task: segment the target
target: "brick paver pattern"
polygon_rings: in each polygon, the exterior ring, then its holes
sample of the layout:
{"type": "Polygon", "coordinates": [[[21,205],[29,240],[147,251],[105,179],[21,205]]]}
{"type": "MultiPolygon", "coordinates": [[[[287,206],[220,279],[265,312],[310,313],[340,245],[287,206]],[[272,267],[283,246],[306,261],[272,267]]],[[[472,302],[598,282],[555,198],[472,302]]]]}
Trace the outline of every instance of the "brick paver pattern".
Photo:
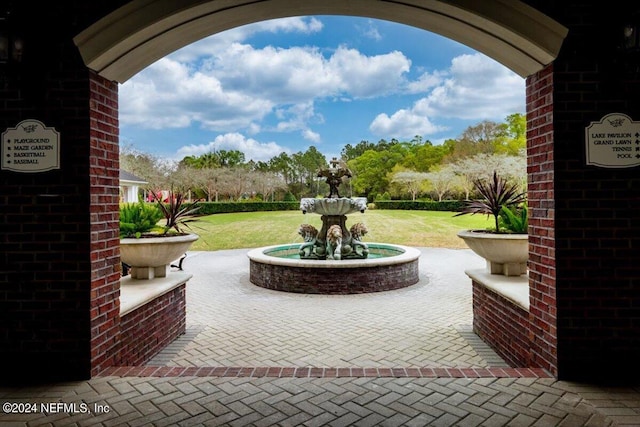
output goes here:
{"type": "Polygon", "coordinates": [[[249,283],[249,259],[235,251],[222,251],[216,263],[199,263],[201,252],[188,256],[184,264],[187,271],[196,264],[199,273],[189,281],[187,291],[187,320],[188,334],[158,355],[148,364],[175,366],[248,366],[341,367],[474,367],[507,366],[492,350],[470,332],[472,320],[471,283],[463,269],[483,266],[485,262],[468,251],[423,249],[423,255],[420,259],[420,282],[408,288],[394,291],[357,295],[307,295],[286,293],[264,289],[249,283]]]}
{"type": "Polygon", "coordinates": [[[440,426],[576,426],[585,427],[618,426],[640,426],[640,387],[602,387],[558,381],[539,369],[511,368],[472,332],[471,285],[463,270],[483,266],[484,262],[469,251],[422,249],[420,283],[410,288],[376,294],[346,296],[290,295],[256,287],[248,281],[248,260],[242,251],[219,251],[213,254],[191,253],[183,267],[195,275],[187,287],[187,332],[143,367],[115,367],[90,380],[30,387],[3,387],[0,381],[0,401],[19,409],[19,404],[29,404],[33,414],[3,406],[0,412],[0,425],[107,426],[440,426]]]}

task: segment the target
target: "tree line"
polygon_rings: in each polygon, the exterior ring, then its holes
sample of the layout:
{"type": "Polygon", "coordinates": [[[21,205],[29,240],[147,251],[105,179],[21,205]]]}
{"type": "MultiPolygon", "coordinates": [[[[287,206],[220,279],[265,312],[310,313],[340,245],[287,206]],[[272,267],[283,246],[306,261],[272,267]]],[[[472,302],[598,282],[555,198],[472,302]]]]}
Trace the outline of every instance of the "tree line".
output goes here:
{"type": "MultiPolygon", "coordinates": [[[[454,199],[470,199],[473,195],[473,179],[489,177],[495,169],[502,175],[518,182],[526,189],[526,118],[523,114],[515,113],[506,117],[504,122],[483,121],[466,129],[459,138],[446,140],[443,144],[435,145],[417,135],[409,141],[381,140],[377,142],[361,141],[355,145],[347,144],[341,149],[340,162],[351,170],[352,178],[344,182],[340,194],[350,196],[365,196],[368,200],[411,199],[427,198],[435,200],[454,199]]],[[[209,201],[250,200],[276,201],[321,196],[328,192],[328,186],[318,175],[318,170],[329,167],[328,159],[313,145],[304,150],[290,155],[284,152],[266,161],[246,161],[245,154],[237,150],[217,150],[197,156],[188,156],[177,162],[170,162],[131,148],[124,148],[120,155],[121,168],[148,181],[151,189],[172,189],[191,193],[192,197],[209,201]]]]}

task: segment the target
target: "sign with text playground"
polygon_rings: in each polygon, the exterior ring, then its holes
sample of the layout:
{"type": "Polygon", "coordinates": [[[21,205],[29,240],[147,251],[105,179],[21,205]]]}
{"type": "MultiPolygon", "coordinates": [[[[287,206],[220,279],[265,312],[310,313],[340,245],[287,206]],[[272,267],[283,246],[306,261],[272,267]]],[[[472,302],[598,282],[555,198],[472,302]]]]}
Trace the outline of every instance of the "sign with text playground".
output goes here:
{"type": "Polygon", "coordinates": [[[42,172],[56,169],[60,169],[60,134],[53,128],[47,127],[41,122],[37,120],[24,120],[15,127],[6,129],[2,134],[2,160],[1,169],[27,173],[42,172]]]}

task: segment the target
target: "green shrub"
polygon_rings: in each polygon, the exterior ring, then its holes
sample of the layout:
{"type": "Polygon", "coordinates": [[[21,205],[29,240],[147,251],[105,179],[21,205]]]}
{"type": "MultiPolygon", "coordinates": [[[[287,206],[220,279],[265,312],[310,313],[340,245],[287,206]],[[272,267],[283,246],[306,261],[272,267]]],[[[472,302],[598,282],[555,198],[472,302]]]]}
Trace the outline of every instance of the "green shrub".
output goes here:
{"type": "Polygon", "coordinates": [[[410,200],[390,200],[388,201],[382,200],[375,201],[376,209],[405,210],[417,210],[440,211],[456,212],[461,210],[464,204],[462,201],[457,200],[435,201],[424,201],[418,200],[414,201],[410,200]]]}
{"type": "Polygon", "coordinates": [[[138,238],[144,233],[146,233],[162,228],[157,225],[158,221],[164,217],[163,214],[155,204],[149,204],[141,201],[137,203],[125,203],[120,206],[120,234],[121,238],[129,238],[133,237],[138,238]]]}
{"type": "Polygon", "coordinates": [[[297,201],[297,199],[293,193],[289,192],[287,192],[284,196],[283,200],[286,202],[297,201]]]}
{"type": "Polygon", "coordinates": [[[524,234],[528,234],[528,209],[526,205],[519,207],[512,207],[510,208],[503,206],[499,214],[499,224],[500,228],[512,233],[524,234]]]}
{"type": "Polygon", "coordinates": [[[300,210],[300,202],[294,201],[292,202],[199,202],[200,209],[198,212],[199,215],[207,215],[224,213],[245,212],[272,211],[300,210]]]}

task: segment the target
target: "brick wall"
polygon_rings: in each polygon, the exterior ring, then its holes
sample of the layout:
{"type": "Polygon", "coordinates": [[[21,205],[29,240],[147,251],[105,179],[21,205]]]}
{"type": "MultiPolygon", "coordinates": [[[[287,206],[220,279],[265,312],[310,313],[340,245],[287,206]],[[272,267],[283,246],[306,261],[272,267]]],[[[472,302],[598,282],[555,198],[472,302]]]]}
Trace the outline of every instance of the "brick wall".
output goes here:
{"type": "Polygon", "coordinates": [[[520,306],[513,303],[499,294],[472,280],[473,292],[473,328],[475,333],[486,342],[508,363],[514,367],[531,367],[530,361],[529,312],[520,306]]]}
{"type": "Polygon", "coordinates": [[[315,294],[334,294],[339,295],[375,292],[398,289],[417,283],[419,279],[419,260],[396,265],[354,268],[316,268],[294,267],[263,263],[250,260],[250,281],[258,286],[274,290],[289,292],[315,294]]]}
{"type": "Polygon", "coordinates": [[[3,239],[0,261],[0,374],[5,381],[33,379],[84,379],[110,363],[105,356],[114,345],[117,328],[119,273],[117,230],[118,158],[117,85],[88,73],[70,36],[93,19],[85,15],[92,6],[78,1],[73,14],[57,5],[41,4],[33,14],[32,5],[14,4],[10,23],[23,35],[25,48],[22,63],[3,67],[0,71],[0,128],[7,129],[26,119],[39,120],[60,133],[60,169],[35,174],[0,170],[0,202],[3,207],[0,217],[3,239]],[[42,37],[26,29],[50,26],[55,21],[57,30],[42,37]]]}
{"type": "MultiPolygon", "coordinates": [[[[77,66],[82,64],[72,43],[52,36],[41,39],[26,35],[23,63],[14,66],[17,74],[10,74],[0,87],[0,101],[4,112],[0,116],[0,128],[7,129],[26,119],[36,119],[60,133],[60,169],[43,172],[29,173],[0,170],[0,194],[2,234],[2,249],[0,253],[0,375],[5,381],[48,378],[88,378],[90,370],[90,349],[89,308],[91,271],[89,209],[90,199],[89,159],[90,155],[89,82],[86,68],[77,66]],[[70,58],[61,62],[56,58],[70,58]]],[[[25,27],[35,25],[25,16],[25,27]]]]}
{"type": "Polygon", "coordinates": [[[91,125],[89,169],[90,191],[91,248],[90,246],[91,268],[90,318],[91,322],[91,371],[93,375],[114,364],[117,356],[120,330],[119,303],[121,267],[119,245],[119,160],[118,89],[117,83],[107,81],[91,71],[90,76],[90,103],[91,125]]]}
{"type": "MultiPolygon", "coordinates": [[[[553,164],[552,217],[549,225],[555,229],[549,250],[554,250],[555,262],[548,265],[548,272],[555,277],[546,277],[544,255],[535,253],[540,261],[532,285],[532,325],[533,355],[536,363],[555,357],[558,378],[572,380],[617,380],[640,379],[640,371],[627,369],[640,359],[640,297],[638,251],[640,244],[640,176],[637,168],[604,168],[586,165],[585,128],[607,114],[616,112],[626,114],[636,121],[640,120],[640,56],[637,52],[625,52],[621,47],[625,17],[635,16],[637,6],[622,1],[602,2],[553,2],[530,0],[531,4],[569,28],[569,33],[553,66],[553,149],[546,152],[553,164]],[[555,319],[555,330],[550,326],[555,319]]],[[[532,99],[526,101],[530,109],[532,99]]],[[[543,227],[536,225],[538,233],[543,227]]]]}
{"type": "Polygon", "coordinates": [[[532,367],[541,367],[557,375],[556,349],[557,345],[556,313],[555,309],[556,299],[555,236],[554,156],[553,89],[553,64],[527,79],[526,99],[527,105],[527,165],[529,221],[529,255],[530,309],[529,313],[530,329],[528,333],[530,341],[530,353],[528,357],[532,367]]]}
{"type": "Polygon", "coordinates": [[[143,306],[123,316],[120,323],[122,331],[120,347],[115,366],[136,366],[144,364],[180,335],[186,331],[186,297],[185,292],[186,284],[182,284],[171,291],[166,293],[143,306]]]}

